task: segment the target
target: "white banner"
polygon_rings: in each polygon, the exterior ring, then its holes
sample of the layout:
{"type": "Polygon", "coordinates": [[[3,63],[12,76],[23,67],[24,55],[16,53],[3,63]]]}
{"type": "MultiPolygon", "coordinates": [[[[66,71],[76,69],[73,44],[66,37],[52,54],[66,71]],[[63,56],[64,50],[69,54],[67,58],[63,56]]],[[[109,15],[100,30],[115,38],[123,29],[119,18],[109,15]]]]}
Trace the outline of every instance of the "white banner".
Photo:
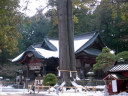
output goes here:
{"type": "Polygon", "coordinates": [[[61,73],[59,69],[58,72],[58,76],[61,76],[61,73]]]}
{"type": "Polygon", "coordinates": [[[70,70],[70,77],[72,77],[72,72],[70,70]]]}
{"type": "Polygon", "coordinates": [[[2,81],[0,81],[0,93],[2,93],[2,81]]]}
{"type": "Polygon", "coordinates": [[[112,88],[113,92],[117,92],[117,81],[116,80],[112,80],[112,88]]]}

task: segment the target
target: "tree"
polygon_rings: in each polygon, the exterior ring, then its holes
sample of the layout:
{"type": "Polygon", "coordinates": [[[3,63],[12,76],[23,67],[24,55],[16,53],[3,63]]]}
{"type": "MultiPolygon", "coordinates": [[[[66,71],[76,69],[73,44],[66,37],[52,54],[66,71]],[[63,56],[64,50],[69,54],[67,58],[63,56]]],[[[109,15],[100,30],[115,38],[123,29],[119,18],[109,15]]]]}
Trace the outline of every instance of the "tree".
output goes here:
{"type": "Polygon", "coordinates": [[[114,66],[112,65],[116,62],[114,61],[121,62],[128,62],[128,51],[124,51],[120,52],[117,54],[116,55],[111,52],[111,49],[110,49],[106,47],[105,46],[102,50],[102,53],[99,54],[97,58],[96,56],[96,63],[93,67],[93,71],[101,70],[104,71],[112,66],[114,66]]]}
{"type": "Polygon", "coordinates": [[[0,3],[0,7],[1,5],[0,10],[0,51],[1,53],[4,49],[5,50],[11,54],[19,49],[17,48],[18,42],[18,38],[21,38],[21,36],[17,30],[16,24],[17,26],[20,22],[20,15],[22,15],[18,12],[17,8],[20,6],[18,6],[19,2],[19,0],[1,0],[0,3]]]}
{"type": "Polygon", "coordinates": [[[94,71],[99,70],[103,70],[104,71],[113,65],[115,60],[115,55],[109,51],[111,51],[112,50],[106,47],[105,46],[102,50],[102,53],[99,54],[97,58],[96,56],[96,64],[94,64],[93,69],[94,71]]]}
{"type": "Polygon", "coordinates": [[[126,6],[128,3],[121,0],[102,0],[100,4],[96,9],[94,12],[96,16],[96,21],[97,19],[96,23],[98,24],[95,24],[100,31],[101,38],[102,38],[106,45],[108,45],[109,48],[114,49],[117,53],[123,51],[123,50],[127,50],[128,46],[127,40],[126,38],[128,34],[127,31],[128,27],[126,22],[128,22],[125,19],[126,19],[124,15],[125,14],[127,10],[126,11],[127,6],[126,6]],[[124,16],[124,19],[123,18],[124,16]]]}
{"type": "Polygon", "coordinates": [[[58,0],[58,21],[59,25],[58,23],[59,28],[58,26],[59,30],[59,52],[60,70],[65,70],[67,71],[62,71],[62,81],[66,81],[68,83],[70,81],[69,76],[69,71],[75,71],[76,69],[75,60],[74,49],[74,45],[73,30],[72,12],[72,0],[58,0]]]}
{"type": "Polygon", "coordinates": [[[73,14],[74,28],[74,33],[77,34],[89,32],[95,30],[96,30],[95,25],[94,26],[95,22],[94,19],[94,15],[92,14],[93,12],[92,11],[94,8],[93,4],[94,6],[96,2],[96,0],[73,0],[73,14]]]}
{"type": "Polygon", "coordinates": [[[35,43],[43,41],[44,37],[46,37],[50,29],[50,26],[49,21],[44,15],[40,13],[39,15],[39,13],[34,16],[30,18],[26,17],[23,18],[22,23],[19,27],[18,25],[18,30],[19,30],[23,37],[23,40],[18,42],[21,42],[19,43],[19,47],[23,49],[20,50],[24,51],[25,50],[31,45],[35,43]],[[23,48],[21,47],[24,46],[23,48]]]}
{"type": "MultiPolygon", "coordinates": [[[[95,1],[97,0],[72,0],[72,5],[73,15],[72,19],[73,18],[74,27],[73,31],[74,29],[74,34],[78,34],[88,32],[96,29],[94,23],[94,19],[92,19],[90,18],[94,18],[92,14],[91,13],[91,12],[92,7],[90,6],[96,3],[95,1]]],[[[51,30],[53,30],[49,32],[49,36],[59,37],[58,36],[58,29],[57,31],[58,26],[57,11],[57,7],[58,1],[56,0],[48,0],[48,3],[50,7],[51,7],[53,8],[49,10],[46,14],[46,16],[50,18],[51,22],[51,30]]]]}
{"type": "Polygon", "coordinates": [[[59,35],[58,30],[58,22],[57,13],[57,9],[53,9],[55,8],[48,10],[46,14],[45,14],[48,19],[49,17],[50,21],[50,32],[49,30],[48,34],[49,37],[53,37],[55,38],[59,37],[58,33],[59,35]]]}
{"type": "Polygon", "coordinates": [[[124,51],[119,53],[116,55],[116,60],[119,62],[123,61],[124,63],[124,61],[128,62],[128,51],[124,51]]]}

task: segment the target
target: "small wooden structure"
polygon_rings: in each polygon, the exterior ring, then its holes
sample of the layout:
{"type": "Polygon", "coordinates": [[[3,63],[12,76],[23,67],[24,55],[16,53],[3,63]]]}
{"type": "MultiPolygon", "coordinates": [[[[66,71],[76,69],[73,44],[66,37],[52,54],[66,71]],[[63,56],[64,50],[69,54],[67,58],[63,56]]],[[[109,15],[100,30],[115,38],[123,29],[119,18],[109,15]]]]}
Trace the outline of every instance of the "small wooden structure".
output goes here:
{"type": "Polygon", "coordinates": [[[114,66],[107,70],[109,71],[106,72],[110,73],[102,80],[105,80],[109,94],[113,94],[118,93],[125,91],[127,91],[128,93],[128,63],[124,62],[117,63],[117,61],[114,66]]]}

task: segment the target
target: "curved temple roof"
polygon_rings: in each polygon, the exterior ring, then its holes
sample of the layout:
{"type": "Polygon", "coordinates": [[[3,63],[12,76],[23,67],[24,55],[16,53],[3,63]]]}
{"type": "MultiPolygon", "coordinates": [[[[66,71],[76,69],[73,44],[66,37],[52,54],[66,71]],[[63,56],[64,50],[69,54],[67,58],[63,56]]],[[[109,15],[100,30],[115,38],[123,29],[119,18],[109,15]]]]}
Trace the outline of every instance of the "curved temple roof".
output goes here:
{"type": "MultiPolygon", "coordinates": [[[[46,58],[55,57],[59,57],[59,40],[51,39],[47,39],[49,38],[45,39],[44,40],[44,41],[30,46],[27,51],[25,51],[18,56],[11,60],[9,61],[14,62],[16,62],[22,59],[25,54],[30,51],[33,52],[34,56],[37,58],[46,58]]],[[[80,36],[75,36],[74,41],[74,49],[75,53],[77,53],[83,51],[89,54],[94,55],[94,56],[99,54],[100,52],[99,50],[93,49],[85,49],[95,41],[99,34],[97,33],[92,32],[94,33],[90,33],[79,35],[80,36]],[[93,54],[94,53],[96,54],[93,54]]]]}

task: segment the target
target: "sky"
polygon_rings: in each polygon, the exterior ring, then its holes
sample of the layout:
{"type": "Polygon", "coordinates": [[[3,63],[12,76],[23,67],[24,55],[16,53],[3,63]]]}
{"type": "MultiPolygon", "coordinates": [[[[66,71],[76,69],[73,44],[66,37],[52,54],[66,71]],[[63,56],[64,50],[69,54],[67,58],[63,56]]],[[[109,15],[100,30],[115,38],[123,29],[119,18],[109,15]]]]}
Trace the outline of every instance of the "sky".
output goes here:
{"type": "Polygon", "coordinates": [[[36,14],[37,9],[44,8],[46,9],[42,12],[45,13],[47,10],[47,8],[45,8],[47,5],[47,0],[20,0],[20,3],[21,9],[19,10],[25,14],[30,17],[36,14]],[[25,11],[24,8],[26,7],[27,4],[27,9],[25,11]],[[27,1],[29,1],[28,4],[27,3],[27,1]]]}
{"type": "MultiPolygon", "coordinates": [[[[20,0],[20,4],[21,8],[20,11],[30,17],[31,17],[36,14],[37,9],[44,8],[46,9],[42,12],[45,13],[47,13],[45,12],[49,9],[44,7],[48,6],[47,5],[47,1],[49,0],[20,0]],[[26,7],[27,4],[27,9],[25,11],[24,8],[26,7]],[[29,1],[28,4],[27,3],[27,1],[29,1]]],[[[100,1],[102,0],[97,0],[100,1]]],[[[95,8],[94,7],[94,9],[95,9],[95,8]]]]}

